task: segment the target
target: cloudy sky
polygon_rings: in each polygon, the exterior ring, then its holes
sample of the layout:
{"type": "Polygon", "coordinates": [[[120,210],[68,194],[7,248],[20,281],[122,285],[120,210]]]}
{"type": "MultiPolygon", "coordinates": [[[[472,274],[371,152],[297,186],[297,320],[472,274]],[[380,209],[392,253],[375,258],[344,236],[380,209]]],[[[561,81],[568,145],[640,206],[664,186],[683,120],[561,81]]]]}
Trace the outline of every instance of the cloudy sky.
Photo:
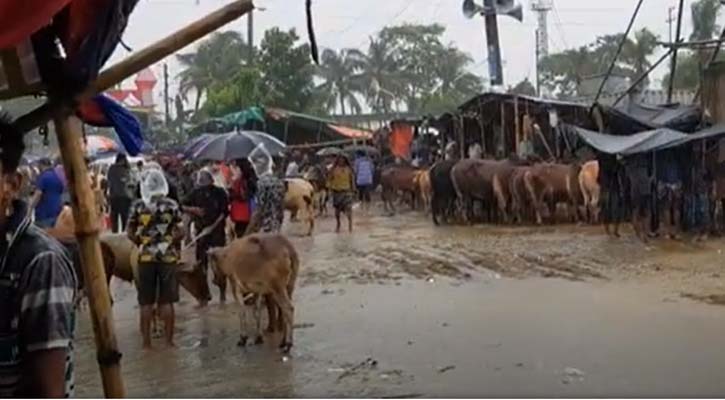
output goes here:
{"type": "MultiPolygon", "coordinates": [[[[470,53],[476,61],[471,71],[487,77],[484,28],[482,18],[467,20],[461,13],[461,0],[313,0],[314,13],[318,43],[322,47],[338,48],[353,47],[364,48],[369,37],[385,26],[404,23],[440,23],[446,27],[445,39],[470,53]]],[[[579,46],[592,41],[599,35],[624,31],[638,0],[553,0],[554,9],[549,15],[549,43],[551,52],[579,46]]],[[[123,38],[132,49],[138,49],[226,4],[230,0],[140,0],[123,38]]],[[[535,72],[535,41],[536,15],[530,11],[530,0],[520,0],[525,7],[523,24],[510,18],[500,17],[499,23],[506,84],[513,84],[527,77],[533,80],[535,72]]],[[[255,4],[266,9],[255,13],[255,39],[257,43],[265,29],[275,26],[294,28],[305,38],[304,0],[257,0],[255,4]]],[[[667,19],[669,7],[675,7],[679,0],[645,0],[635,24],[635,30],[646,26],[666,41],[669,34],[667,19]]],[[[684,35],[690,32],[689,7],[694,0],[685,0],[684,35]]],[[[246,20],[243,18],[223,28],[237,30],[246,35],[246,20]]],[[[173,78],[179,70],[172,56],[167,60],[173,78]]],[[[121,59],[128,51],[118,48],[113,60],[121,59]]],[[[658,80],[667,70],[662,66],[653,76],[658,80]]],[[[154,69],[159,77],[161,69],[158,65],[154,69]]],[[[175,93],[175,83],[172,79],[171,89],[175,93]]]]}

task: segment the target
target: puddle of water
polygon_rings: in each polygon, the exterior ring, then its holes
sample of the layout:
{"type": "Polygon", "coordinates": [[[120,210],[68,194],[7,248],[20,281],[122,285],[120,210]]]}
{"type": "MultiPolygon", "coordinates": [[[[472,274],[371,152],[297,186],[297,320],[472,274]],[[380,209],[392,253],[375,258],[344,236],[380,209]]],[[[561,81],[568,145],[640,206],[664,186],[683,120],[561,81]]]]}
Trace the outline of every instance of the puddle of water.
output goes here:
{"type": "MultiPolygon", "coordinates": [[[[443,280],[403,282],[398,285],[309,285],[296,291],[297,329],[292,357],[285,359],[271,346],[237,348],[238,322],[235,306],[214,304],[204,311],[194,310],[188,297],[178,311],[177,350],[161,349],[144,353],[140,348],[132,288],[119,285],[115,288],[116,325],[122,352],[124,374],[129,397],[355,397],[586,396],[715,396],[725,394],[725,347],[721,346],[725,323],[723,309],[680,299],[675,302],[663,302],[660,291],[643,286],[579,283],[551,279],[513,280],[504,278],[487,282],[476,281],[453,286],[443,280]]],[[[102,395],[96,366],[89,320],[84,313],[79,325],[77,392],[80,397],[102,395]]]]}

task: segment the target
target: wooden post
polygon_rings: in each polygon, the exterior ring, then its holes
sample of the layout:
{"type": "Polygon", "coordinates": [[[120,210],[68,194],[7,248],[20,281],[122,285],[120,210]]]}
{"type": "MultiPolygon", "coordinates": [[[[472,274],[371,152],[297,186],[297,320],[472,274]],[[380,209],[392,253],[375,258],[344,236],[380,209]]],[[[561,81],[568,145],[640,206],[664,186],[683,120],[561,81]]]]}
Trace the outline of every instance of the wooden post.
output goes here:
{"type": "Polygon", "coordinates": [[[465,140],[463,116],[461,115],[460,115],[458,120],[459,132],[459,139],[460,145],[459,145],[461,157],[461,159],[465,159],[466,157],[465,140]]]}
{"type": "MultiPolygon", "coordinates": [[[[202,18],[145,48],[135,52],[130,56],[106,69],[80,94],[73,99],[75,103],[79,103],[92,97],[99,93],[112,87],[118,83],[149,66],[157,62],[245,14],[254,8],[252,0],[237,0],[202,18]]],[[[15,126],[23,132],[29,131],[43,124],[52,118],[63,108],[69,109],[73,105],[63,102],[56,102],[60,99],[52,99],[14,122],[15,126]]]]}
{"type": "Polygon", "coordinates": [[[500,141],[501,139],[501,147],[503,151],[503,155],[501,155],[505,158],[507,156],[506,141],[505,116],[505,104],[502,100],[500,107],[501,131],[500,141]]]}
{"type": "Polygon", "coordinates": [[[515,135],[514,133],[515,138],[513,147],[513,151],[518,154],[518,144],[521,139],[521,134],[519,116],[519,100],[517,95],[515,95],[514,102],[514,111],[515,125],[514,123],[515,131],[515,135]]]}
{"type": "Polygon", "coordinates": [[[94,193],[91,189],[81,141],[80,123],[77,119],[58,113],[54,119],[56,133],[65,171],[70,190],[76,232],[85,284],[89,299],[90,311],[97,351],[97,359],[99,364],[105,396],[109,398],[125,398],[125,390],[121,374],[120,361],[121,355],[119,351],[114,330],[112,310],[100,245],[94,193]]]}

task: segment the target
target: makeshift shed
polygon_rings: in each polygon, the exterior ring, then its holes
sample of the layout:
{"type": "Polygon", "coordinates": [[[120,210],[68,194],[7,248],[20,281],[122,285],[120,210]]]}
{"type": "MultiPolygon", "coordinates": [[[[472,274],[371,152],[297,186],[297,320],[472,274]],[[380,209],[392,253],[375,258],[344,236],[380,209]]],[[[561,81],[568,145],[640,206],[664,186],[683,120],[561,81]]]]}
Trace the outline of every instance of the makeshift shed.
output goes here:
{"type": "Polygon", "coordinates": [[[558,134],[559,123],[568,123],[588,128],[595,129],[594,121],[590,118],[588,106],[584,104],[520,95],[500,93],[484,93],[469,100],[463,104],[454,112],[442,115],[434,125],[441,130],[447,141],[453,140],[464,144],[460,149],[462,154],[468,146],[474,143],[480,143],[485,154],[501,158],[517,151],[518,143],[525,135],[529,135],[534,144],[535,152],[545,158],[561,158],[568,146],[563,136],[558,134]],[[537,131],[530,129],[535,124],[541,129],[537,131]]]}

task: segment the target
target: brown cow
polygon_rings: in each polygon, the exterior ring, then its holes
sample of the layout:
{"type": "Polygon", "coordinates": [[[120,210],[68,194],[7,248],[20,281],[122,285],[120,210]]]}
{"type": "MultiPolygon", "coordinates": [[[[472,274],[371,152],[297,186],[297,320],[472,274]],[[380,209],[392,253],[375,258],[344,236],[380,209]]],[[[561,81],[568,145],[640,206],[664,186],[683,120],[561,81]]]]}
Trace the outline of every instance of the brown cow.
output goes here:
{"type": "Polygon", "coordinates": [[[513,194],[511,185],[512,181],[512,176],[521,163],[517,160],[510,160],[503,160],[496,165],[493,170],[493,191],[498,207],[499,213],[504,223],[509,223],[509,211],[512,207],[513,194]]]}
{"type": "MultiPolygon", "coordinates": [[[[114,267],[112,271],[113,275],[126,282],[135,282],[138,275],[138,247],[123,233],[116,234],[112,233],[108,233],[101,236],[101,242],[107,246],[113,254],[114,258],[114,267]]],[[[192,265],[180,265],[176,272],[177,278],[181,286],[187,290],[198,302],[207,302],[210,298],[210,292],[206,276],[202,269],[192,265]]]]}
{"type": "Polygon", "coordinates": [[[417,193],[415,178],[420,170],[410,166],[402,165],[391,165],[383,169],[381,173],[382,197],[385,210],[394,213],[396,212],[394,203],[397,197],[397,193],[401,191],[410,195],[412,208],[415,208],[416,191],[417,193]]]}
{"type": "Polygon", "coordinates": [[[421,200],[423,207],[426,211],[430,208],[431,202],[432,190],[429,170],[422,170],[417,173],[414,179],[418,195],[421,200]]]}
{"type": "Polygon", "coordinates": [[[451,169],[451,179],[455,188],[458,198],[465,211],[463,214],[468,223],[472,223],[473,219],[473,205],[474,201],[479,201],[483,203],[484,210],[491,211],[495,198],[493,188],[493,179],[497,167],[501,165],[502,161],[474,159],[465,159],[457,162],[455,166],[451,169]]]}
{"type": "MultiPolygon", "coordinates": [[[[257,343],[262,342],[261,317],[261,302],[263,297],[267,296],[267,306],[274,304],[279,311],[283,337],[280,347],[285,353],[291,349],[293,342],[294,308],[291,299],[299,269],[299,258],[294,246],[281,234],[254,234],[236,240],[225,247],[209,250],[209,261],[233,280],[246,296],[244,300],[249,300],[252,296],[256,296],[252,312],[256,327],[255,333],[257,343]]],[[[240,314],[241,331],[239,345],[245,345],[249,336],[245,326],[248,319],[246,307],[242,306],[243,310],[240,314]]]]}
{"type": "Polygon", "coordinates": [[[589,223],[597,223],[599,219],[599,215],[600,209],[599,205],[601,189],[598,181],[599,173],[599,162],[595,160],[585,163],[581,168],[578,178],[579,185],[583,200],[583,205],[589,223]]]}
{"type": "Polygon", "coordinates": [[[531,168],[543,181],[545,186],[542,194],[543,198],[549,205],[550,212],[552,219],[556,214],[557,205],[562,203],[567,206],[567,219],[574,222],[579,221],[579,212],[578,205],[582,203],[578,182],[578,176],[580,167],[573,165],[550,163],[540,163],[531,168]]]}
{"type": "Polygon", "coordinates": [[[514,218],[521,222],[529,220],[532,215],[538,225],[542,224],[544,219],[549,219],[549,210],[546,206],[542,198],[545,188],[545,184],[543,180],[532,167],[517,167],[514,171],[511,177],[512,211],[514,218]]]}
{"type": "Polygon", "coordinates": [[[311,236],[314,230],[315,222],[315,211],[313,202],[315,194],[315,190],[312,184],[305,179],[297,178],[289,178],[285,180],[286,192],[284,202],[285,209],[291,212],[291,220],[296,220],[298,214],[301,210],[305,214],[308,224],[308,230],[307,235],[311,236]]]}

